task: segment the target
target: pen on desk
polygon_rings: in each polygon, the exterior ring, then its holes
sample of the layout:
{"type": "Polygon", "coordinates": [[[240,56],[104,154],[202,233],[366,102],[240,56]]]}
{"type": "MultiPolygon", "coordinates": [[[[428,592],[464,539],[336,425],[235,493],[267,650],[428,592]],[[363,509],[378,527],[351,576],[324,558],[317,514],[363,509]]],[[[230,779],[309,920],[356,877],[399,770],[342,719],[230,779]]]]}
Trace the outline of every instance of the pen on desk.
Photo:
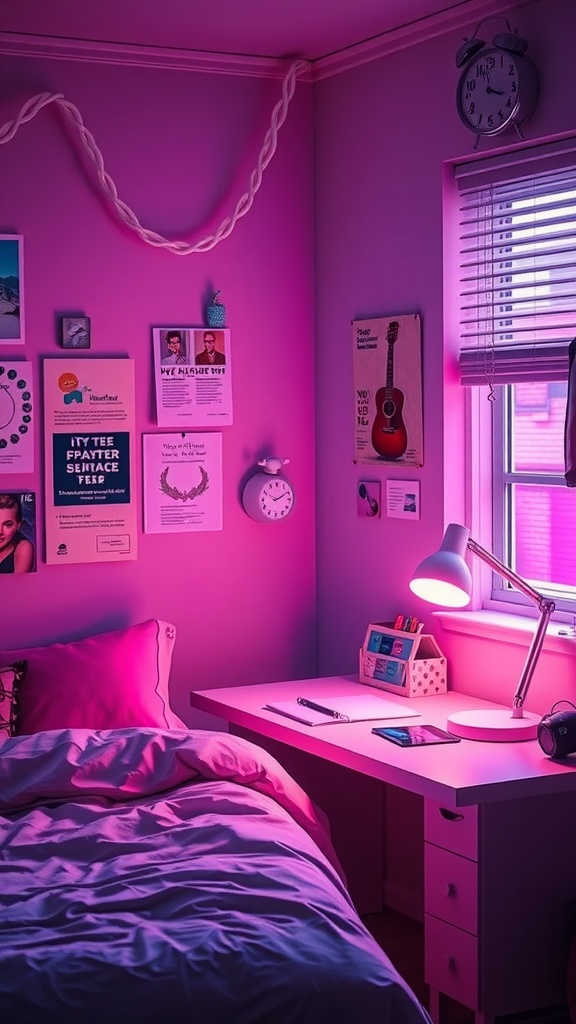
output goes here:
{"type": "Polygon", "coordinates": [[[297,703],[303,706],[336,719],[340,719],[346,721],[348,720],[347,716],[318,704],[311,701],[305,698],[299,697],[297,699],[297,703]]]}

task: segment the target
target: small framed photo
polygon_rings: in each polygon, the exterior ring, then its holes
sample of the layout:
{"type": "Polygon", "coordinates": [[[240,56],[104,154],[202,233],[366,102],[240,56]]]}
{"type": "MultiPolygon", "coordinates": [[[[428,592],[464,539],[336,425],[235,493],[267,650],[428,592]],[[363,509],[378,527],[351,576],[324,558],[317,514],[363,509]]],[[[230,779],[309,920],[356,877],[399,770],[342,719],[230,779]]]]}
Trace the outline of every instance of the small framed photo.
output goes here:
{"type": "Polygon", "coordinates": [[[378,518],[381,516],[381,485],[379,481],[369,481],[365,480],[359,482],[357,489],[357,513],[359,517],[378,518]]]}
{"type": "Polygon", "coordinates": [[[62,332],[61,337],[62,347],[69,349],[86,349],[90,348],[90,319],[87,317],[62,317],[62,332]]]}
{"type": "Polygon", "coordinates": [[[14,235],[0,235],[0,344],[24,344],[23,284],[22,249],[23,243],[22,236],[14,235]]]}

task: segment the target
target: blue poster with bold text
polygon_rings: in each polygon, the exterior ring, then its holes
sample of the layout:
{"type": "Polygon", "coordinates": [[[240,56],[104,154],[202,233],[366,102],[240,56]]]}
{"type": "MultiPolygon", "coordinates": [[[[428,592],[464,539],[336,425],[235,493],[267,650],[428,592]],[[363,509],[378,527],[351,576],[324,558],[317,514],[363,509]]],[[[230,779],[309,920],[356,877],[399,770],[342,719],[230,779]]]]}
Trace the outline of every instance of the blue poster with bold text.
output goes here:
{"type": "Polygon", "coordinates": [[[97,434],[53,434],[53,463],[54,505],[59,506],[119,504],[130,503],[130,436],[128,432],[116,432],[97,434]]]}

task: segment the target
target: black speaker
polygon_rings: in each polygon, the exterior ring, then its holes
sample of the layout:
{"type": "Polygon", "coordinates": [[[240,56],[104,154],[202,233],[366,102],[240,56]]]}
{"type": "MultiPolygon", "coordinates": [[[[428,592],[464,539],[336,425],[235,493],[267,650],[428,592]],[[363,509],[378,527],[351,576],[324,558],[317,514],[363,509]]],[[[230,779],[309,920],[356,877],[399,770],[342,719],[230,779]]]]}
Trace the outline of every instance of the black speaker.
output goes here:
{"type": "Polygon", "coordinates": [[[538,726],[537,735],[538,741],[544,753],[552,757],[563,757],[576,751],[576,710],[564,710],[544,716],[538,726]]]}

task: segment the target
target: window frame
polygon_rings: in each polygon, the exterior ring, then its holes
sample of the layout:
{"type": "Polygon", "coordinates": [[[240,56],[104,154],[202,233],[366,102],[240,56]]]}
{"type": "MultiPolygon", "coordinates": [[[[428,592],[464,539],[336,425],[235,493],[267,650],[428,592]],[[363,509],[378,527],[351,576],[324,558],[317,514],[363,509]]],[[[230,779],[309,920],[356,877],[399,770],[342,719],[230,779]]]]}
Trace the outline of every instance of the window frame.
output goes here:
{"type": "MultiPolygon", "coordinates": [[[[514,484],[523,484],[559,488],[565,486],[563,474],[538,471],[513,470],[513,463],[511,422],[513,413],[512,385],[503,385],[497,388],[497,399],[493,406],[494,428],[491,457],[492,463],[493,549],[498,558],[516,571],[512,551],[513,546],[512,537],[514,522],[511,491],[514,484]]],[[[571,616],[576,615],[576,582],[573,597],[566,592],[571,588],[562,587],[558,588],[539,580],[531,580],[532,585],[544,596],[552,598],[555,602],[557,610],[571,616]]],[[[495,575],[492,586],[492,599],[496,602],[505,602],[519,606],[529,605],[527,599],[495,575]]]]}

